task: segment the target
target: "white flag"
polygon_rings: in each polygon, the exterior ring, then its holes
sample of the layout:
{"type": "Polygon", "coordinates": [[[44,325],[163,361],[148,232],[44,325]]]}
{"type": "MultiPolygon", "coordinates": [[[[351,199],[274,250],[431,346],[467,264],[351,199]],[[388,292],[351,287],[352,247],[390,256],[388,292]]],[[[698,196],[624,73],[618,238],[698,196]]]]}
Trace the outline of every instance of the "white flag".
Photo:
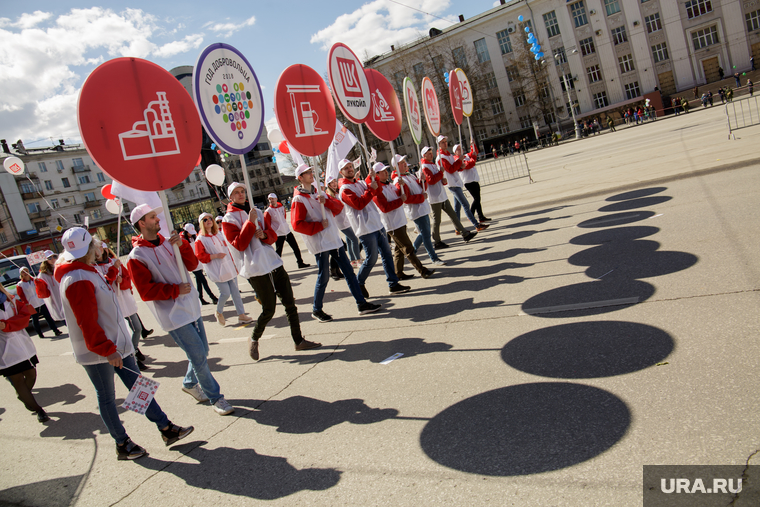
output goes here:
{"type": "Polygon", "coordinates": [[[328,149],[328,153],[325,182],[328,182],[334,179],[338,179],[339,174],[338,165],[341,160],[345,158],[353,147],[358,141],[348,128],[336,120],[336,130],[333,141],[328,149]]]}
{"type": "Polygon", "coordinates": [[[139,414],[144,415],[148,407],[153,399],[160,384],[154,380],[140,374],[135,381],[127,397],[121,407],[137,412],[139,414]]]}
{"type": "MultiPolygon", "coordinates": [[[[134,189],[123,184],[113,179],[111,186],[111,193],[115,196],[130,201],[136,205],[147,203],[153,208],[163,206],[157,192],[147,192],[134,189]]],[[[158,215],[161,227],[161,234],[168,239],[171,235],[168,229],[165,214],[169,210],[165,210],[158,215]]],[[[127,218],[129,221],[129,214],[127,218]]]]}
{"type": "Polygon", "coordinates": [[[300,165],[305,163],[303,159],[301,154],[292,147],[292,145],[288,144],[289,150],[292,158],[297,168],[300,165]]]}

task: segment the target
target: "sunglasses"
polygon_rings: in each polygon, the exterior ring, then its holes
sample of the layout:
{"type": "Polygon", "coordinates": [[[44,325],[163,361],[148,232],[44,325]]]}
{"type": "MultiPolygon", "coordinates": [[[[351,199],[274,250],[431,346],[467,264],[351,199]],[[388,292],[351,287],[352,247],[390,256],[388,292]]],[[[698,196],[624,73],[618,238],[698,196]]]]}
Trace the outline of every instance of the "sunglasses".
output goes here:
{"type": "Polygon", "coordinates": [[[209,222],[210,220],[209,218],[206,218],[202,219],[202,222],[209,222]]]}

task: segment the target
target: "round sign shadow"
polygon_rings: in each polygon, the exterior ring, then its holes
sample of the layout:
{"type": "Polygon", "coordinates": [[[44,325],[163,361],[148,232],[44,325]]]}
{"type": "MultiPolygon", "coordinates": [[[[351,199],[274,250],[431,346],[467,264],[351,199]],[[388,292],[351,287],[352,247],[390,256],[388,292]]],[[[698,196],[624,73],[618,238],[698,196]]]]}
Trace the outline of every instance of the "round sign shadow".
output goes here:
{"type": "Polygon", "coordinates": [[[653,188],[641,189],[627,192],[615,195],[607,198],[606,201],[614,202],[640,198],[648,196],[659,193],[665,191],[668,187],[651,187],[653,188]]]}
{"type": "Polygon", "coordinates": [[[654,206],[668,201],[673,198],[669,196],[655,196],[651,197],[647,197],[618,202],[601,207],[598,211],[603,212],[616,212],[648,207],[654,206]]]}
{"type": "Polygon", "coordinates": [[[608,283],[602,280],[581,283],[555,288],[532,297],[523,303],[522,308],[523,312],[534,316],[548,318],[564,318],[579,315],[594,315],[607,313],[619,310],[625,305],[634,304],[650,298],[656,290],[651,284],[637,280],[627,280],[624,284],[616,283],[608,283]]]}
{"type": "Polygon", "coordinates": [[[655,213],[651,211],[630,211],[627,212],[605,215],[593,218],[585,221],[578,224],[577,227],[582,228],[613,227],[627,224],[647,219],[655,215],[655,213]]]}
{"type": "Polygon", "coordinates": [[[596,231],[580,235],[571,239],[570,243],[576,245],[599,245],[619,241],[629,241],[646,237],[656,234],[660,229],[656,227],[646,226],[630,226],[628,227],[618,227],[596,231]]]}
{"type": "Polygon", "coordinates": [[[516,385],[485,392],[462,401],[442,411],[427,423],[420,436],[421,447],[430,458],[443,466],[469,473],[493,476],[520,476],[558,470],[593,458],[611,447],[623,437],[631,421],[630,413],[624,402],[610,393],[594,387],[569,383],[554,382],[516,385]]]}
{"type": "Polygon", "coordinates": [[[667,333],[658,328],[638,323],[615,321],[597,321],[572,323],[542,328],[516,337],[505,345],[501,353],[503,361],[512,367],[524,372],[545,377],[575,379],[607,377],[635,372],[656,364],[668,356],[674,350],[674,341],[667,333]]]}

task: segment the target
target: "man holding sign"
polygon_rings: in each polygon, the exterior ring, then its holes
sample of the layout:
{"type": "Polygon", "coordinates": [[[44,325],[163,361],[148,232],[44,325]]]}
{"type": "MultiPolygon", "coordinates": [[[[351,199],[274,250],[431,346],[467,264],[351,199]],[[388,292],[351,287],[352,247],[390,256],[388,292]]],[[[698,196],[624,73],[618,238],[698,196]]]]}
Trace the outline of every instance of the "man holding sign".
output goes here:
{"type": "Polygon", "coordinates": [[[174,232],[168,241],[160,233],[160,221],[156,214],[162,211],[162,207],[152,208],[147,204],[141,204],[131,211],[130,221],[141,234],[133,240],[133,249],[130,253],[127,266],[135,286],[161,326],[186,354],[189,361],[188,369],[183,381],[183,390],[200,402],[209,401],[219,415],[229,415],[235,411],[220,392],[220,387],[210,371],[207,359],[209,347],[201,314],[200,302],[197,291],[193,285],[182,280],[189,279],[189,272],[197,267],[198,261],[188,242],[174,232]],[[184,279],[174,255],[173,245],[178,245],[185,274],[184,279]]]}

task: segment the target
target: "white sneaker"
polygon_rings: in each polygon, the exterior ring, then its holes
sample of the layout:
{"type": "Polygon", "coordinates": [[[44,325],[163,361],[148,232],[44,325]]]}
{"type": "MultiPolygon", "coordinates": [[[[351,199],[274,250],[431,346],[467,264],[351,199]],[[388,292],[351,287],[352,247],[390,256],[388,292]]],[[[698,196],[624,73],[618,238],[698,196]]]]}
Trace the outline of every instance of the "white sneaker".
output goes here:
{"type": "Polygon", "coordinates": [[[225,326],[225,319],[222,313],[218,312],[215,312],[216,319],[218,323],[222,326],[225,326]]]}
{"type": "Polygon", "coordinates": [[[199,403],[202,403],[210,400],[205,394],[201,388],[199,384],[197,384],[191,388],[189,388],[182,386],[182,390],[187,393],[194,397],[199,403]]]}
{"type": "Polygon", "coordinates": [[[442,266],[447,264],[443,261],[439,259],[438,259],[434,261],[433,260],[432,264],[438,266],[442,266]]]}
{"type": "Polygon", "coordinates": [[[245,314],[243,314],[238,316],[238,323],[241,324],[246,324],[250,323],[254,321],[251,317],[245,314]]]}
{"type": "Polygon", "coordinates": [[[234,413],[234,408],[222,397],[215,402],[213,406],[214,410],[220,415],[228,415],[234,413]]]}

